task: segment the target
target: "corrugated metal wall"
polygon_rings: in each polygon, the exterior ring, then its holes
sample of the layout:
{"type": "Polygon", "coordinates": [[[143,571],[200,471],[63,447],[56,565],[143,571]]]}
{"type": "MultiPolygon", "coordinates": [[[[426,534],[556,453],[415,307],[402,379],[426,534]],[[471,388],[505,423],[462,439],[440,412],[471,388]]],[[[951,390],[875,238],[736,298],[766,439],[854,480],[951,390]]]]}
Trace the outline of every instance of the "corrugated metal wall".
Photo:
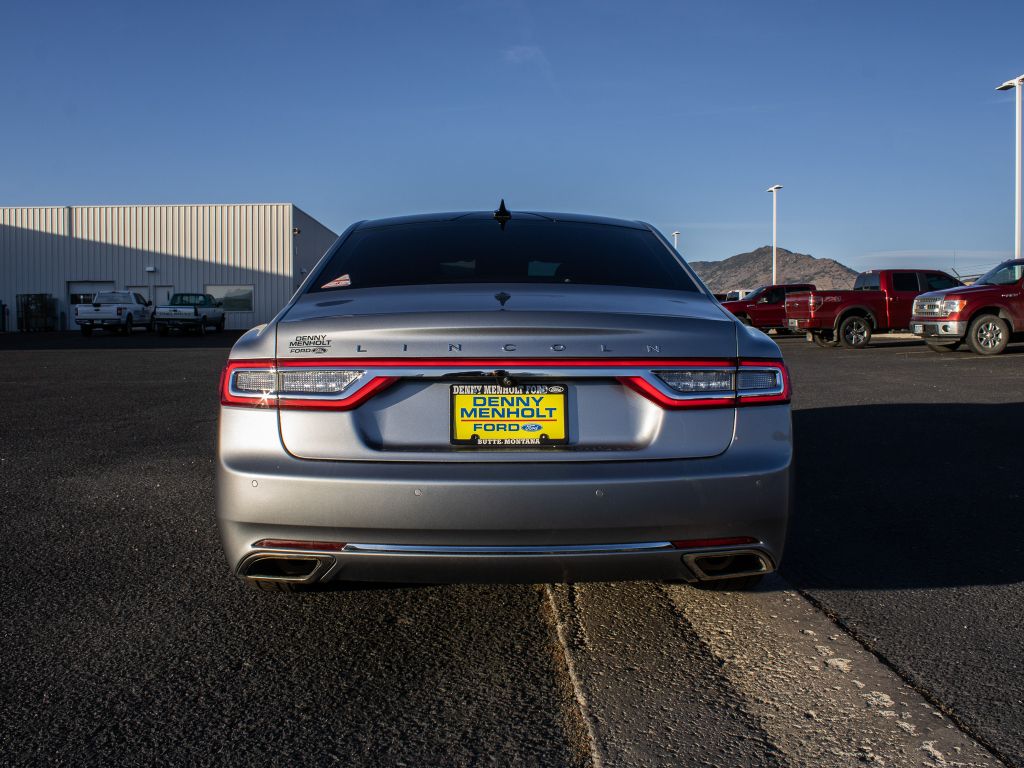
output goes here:
{"type": "Polygon", "coordinates": [[[103,206],[32,208],[0,208],[0,301],[11,307],[8,328],[14,327],[15,295],[23,293],[50,293],[59,300],[59,312],[68,315],[68,285],[72,282],[114,281],[116,288],[169,286],[176,291],[204,291],[208,285],[251,285],[253,289],[253,312],[229,312],[226,325],[231,328],[247,328],[269,320],[293,293],[298,270],[293,265],[292,204],[103,206]]]}
{"type": "Polygon", "coordinates": [[[329,229],[297,207],[293,207],[293,225],[301,231],[294,241],[294,249],[293,264],[296,275],[296,288],[324,254],[337,239],[338,235],[329,229]]]}

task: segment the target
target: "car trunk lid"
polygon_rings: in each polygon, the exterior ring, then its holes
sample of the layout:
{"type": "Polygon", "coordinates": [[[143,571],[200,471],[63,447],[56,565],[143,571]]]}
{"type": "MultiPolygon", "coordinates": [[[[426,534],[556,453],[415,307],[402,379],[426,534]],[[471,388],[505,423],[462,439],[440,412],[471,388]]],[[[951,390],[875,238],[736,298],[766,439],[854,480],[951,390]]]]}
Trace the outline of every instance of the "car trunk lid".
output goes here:
{"type": "Polygon", "coordinates": [[[655,370],[669,360],[727,359],[736,357],[736,324],[702,294],[605,287],[466,285],[375,289],[303,296],[278,323],[277,354],[280,367],[324,366],[326,361],[396,379],[389,387],[352,410],[281,409],[281,435],[287,449],[296,456],[312,459],[498,462],[542,460],[580,461],[702,457],[721,454],[733,439],[734,409],[666,410],[623,385],[618,374],[655,370]],[[565,386],[564,412],[567,442],[557,445],[489,448],[453,444],[453,387],[496,387],[503,373],[515,386],[565,386]]]}

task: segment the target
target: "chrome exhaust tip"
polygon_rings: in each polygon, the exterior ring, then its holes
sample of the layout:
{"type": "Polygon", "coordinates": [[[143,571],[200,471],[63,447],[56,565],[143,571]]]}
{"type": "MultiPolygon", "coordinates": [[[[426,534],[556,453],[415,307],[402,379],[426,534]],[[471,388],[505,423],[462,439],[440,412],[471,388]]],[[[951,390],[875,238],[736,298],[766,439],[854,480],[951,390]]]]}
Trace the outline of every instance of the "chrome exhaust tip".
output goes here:
{"type": "Polygon", "coordinates": [[[299,584],[311,584],[329,571],[334,562],[332,557],[323,555],[284,553],[257,552],[246,558],[239,566],[238,571],[240,575],[249,580],[283,582],[299,584]]]}
{"type": "Polygon", "coordinates": [[[684,554],[683,560],[699,580],[704,581],[766,574],[775,570],[774,564],[764,552],[757,550],[726,550],[684,554]]]}

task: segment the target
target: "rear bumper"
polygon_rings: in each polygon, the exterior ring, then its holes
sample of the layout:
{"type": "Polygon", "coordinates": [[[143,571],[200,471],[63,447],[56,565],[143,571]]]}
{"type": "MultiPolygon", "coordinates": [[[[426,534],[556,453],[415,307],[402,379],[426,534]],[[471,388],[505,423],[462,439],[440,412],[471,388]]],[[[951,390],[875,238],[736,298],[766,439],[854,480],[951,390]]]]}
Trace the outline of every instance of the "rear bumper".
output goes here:
{"type": "Polygon", "coordinates": [[[172,328],[193,328],[198,327],[201,323],[201,318],[197,317],[191,318],[160,318],[158,317],[153,320],[156,325],[163,325],[172,328]]]}
{"type": "Polygon", "coordinates": [[[623,545],[583,546],[489,547],[486,552],[474,547],[390,546],[373,544],[348,544],[342,552],[299,550],[282,547],[254,547],[237,565],[236,574],[242,578],[310,584],[320,582],[343,581],[418,583],[476,583],[602,581],[649,579],[667,579],[695,581],[771,572],[776,567],[767,551],[758,544],[735,547],[677,549],[668,542],[643,542],[623,545]],[[733,557],[735,568],[722,575],[700,567],[707,562],[720,563],[724,557],[733,557]],[[283,575],[279,568],[267,567],[267,563],[286,562],[292,565],[306,561],[309,568],[299,568],[296,575],[283,575]]]}
{"type": "Polygon", "coordinates": [[[105,319],[82,319],[76,318],[75,321],[78,326],[83,327],[103,328],[106,327],[122,327],[125,323],[125,318],[105,319]]]}
{"type": "Polygon", "coordinates": [[[655,461],[490,463],[454,462],[348,462],[299,460],[287,454],[280,443],[276,412],[227,407],[221,409],[217,471],[218,518],[228,563],[237,574],[245,576],[254,557],[288,555],[288,547],[256,547],[262,539],[326,542],[335,548],[292,553],[317,560],[316,568],[298,579],[398,582],[528,582],[665,578],[695,579],[705,575],[693,567],[692,551],[652,545],[684,540],[747,536],[755,542],[742,548],[760,557],[766,571],[775,568],[781,558],[790,501],[791,429],[788,405],[739,408],[734,443],[723,455],[705,459],[655,461]]]}
{"type": "Polygon", "coordinates": [[[949,340],[963,338],[967,331],[967,321],[952,321],[932,318],[926,319],[911,318],[910,331],[921,338],[944,338],[949,340]]]}

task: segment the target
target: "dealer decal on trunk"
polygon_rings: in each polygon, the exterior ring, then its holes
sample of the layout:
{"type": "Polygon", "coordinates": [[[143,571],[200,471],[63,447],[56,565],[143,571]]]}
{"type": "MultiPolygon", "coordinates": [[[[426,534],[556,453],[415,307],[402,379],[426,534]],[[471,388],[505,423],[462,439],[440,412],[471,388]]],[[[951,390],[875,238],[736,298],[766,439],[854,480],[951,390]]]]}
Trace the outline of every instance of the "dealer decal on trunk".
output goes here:
{"type": "Polygon", "coordinates": [[[327,334],[321,335],[299,335],[289,342],[289,354],[324,354],[328,352],[331,344],[331,340],[327,338],[327,334]]]}

